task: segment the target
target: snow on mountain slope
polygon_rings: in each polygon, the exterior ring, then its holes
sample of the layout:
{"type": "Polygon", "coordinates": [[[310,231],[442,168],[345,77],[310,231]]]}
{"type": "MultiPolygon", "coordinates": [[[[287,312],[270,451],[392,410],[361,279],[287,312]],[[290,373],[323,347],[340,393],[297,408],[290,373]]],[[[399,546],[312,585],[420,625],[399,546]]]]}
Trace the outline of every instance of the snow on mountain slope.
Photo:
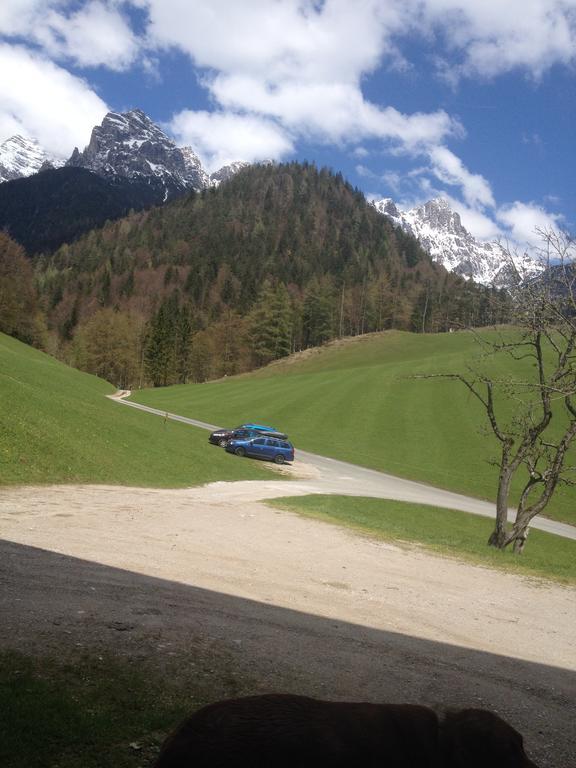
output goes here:
{"type": "Polygon", "coordinates": [[[210,175],[210,186],[217,186],[224,181],[227,181],[239,171],[249,166],[251,164],[241,161],[236,161],[222,167],[218,170],[210,175]]]}
{"type": "Polygon", "coordinates": [[[121,176],[132,180],[143,181],[157,188],[161,199],[165,200],[189,189],[204,189],[206,175],[199,160],[190,148],[180,149],[142,110],[134,109],[122,114],[110,112],[104,118],[101,125],[94,128],[88,145],[83,152],[75,149],[67,165],[86,168],[102,176],[108,177],[121,176]]]}
{"type": "MultiPolygon", "coordinates": [[[[249,164],[241,161],[231,163],[210,174],[205,170],[200,159],[190,146],[178,147],[174,141],[140,109],[133,109],[124,113],[108,112],[100,125],[94,127],[88,144],[82,152],[76,147],[66,166],[85,168],[105,178],[119,177],[148,184],[152,188],[157,202],[162,202],[191,190],[200,190],[215,186],[228,179],[249,164]]],[[[0,145],[0,182],[31,175],[46,167],[59,167],[65,164],[52,157],[35,141],[15,135],[0,145]]]]}
{"type": "Polygon", "coordinates": [[[494,242],[477,240],[463,227],[459,214],[451,210],[446,200],[439,198],[429,201],[423,205],[407,211],[401,211],[390,197],[372,203],[376,209],[405,231],[417,238],[421,244],[434,260],[440,263],[447,269],[484,285],[507,286],[513,278],[515,269],[524,277],[539,271],[538,266],[528,255],[514,256],[514,267],[510,262],[509,256],[501,244],[494,242]]]}
{"type": "Polygon", "coordinates": [[[226,166],[210,176],[191,147],[178,147],[172,139],[141,110],[134,109],[124,113],[109,112],[100,125],[93,129],[90,142],[82,153],[76,147],[67,165],[86,168],[106,177],[121,176],[133,180],[144,181],[157,188],[163,202],[190,189],[199,190],[212,186],[229,177],[245,164],[237,163],[226,166]]]}
{"type": "Polygon", "coordinates": [[[29,176],[37,172],[44,167],[60,167],[63,163],[47,153],[37,141],[23,137],[19,135],[15,135],[4,141],[0,146],[0,183],[6,181],[29,176]]]}

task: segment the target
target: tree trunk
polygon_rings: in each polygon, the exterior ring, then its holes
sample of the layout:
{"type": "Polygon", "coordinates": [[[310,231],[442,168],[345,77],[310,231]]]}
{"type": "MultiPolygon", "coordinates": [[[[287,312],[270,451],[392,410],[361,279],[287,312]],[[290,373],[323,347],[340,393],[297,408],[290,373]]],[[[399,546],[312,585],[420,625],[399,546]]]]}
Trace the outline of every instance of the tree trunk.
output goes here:
{"type": "Polygon", "coordinates": [[[520,555],[523,551],[529,531],[528,527],[532,517],[529,512],[523,510],[519,510],[511,532],[506,541],[506,546],[513,543],[513,552],[520,555]]]}
{"type": "Polygon", "coordinates": [[[507,544],[507,532],[508,502],[510,487],[513,472],[510,467],[506,466],[500,472],[497,498],[495,527],[490,536],[488,542],[489,545],[499,549],[504,549],[507,544]]]}

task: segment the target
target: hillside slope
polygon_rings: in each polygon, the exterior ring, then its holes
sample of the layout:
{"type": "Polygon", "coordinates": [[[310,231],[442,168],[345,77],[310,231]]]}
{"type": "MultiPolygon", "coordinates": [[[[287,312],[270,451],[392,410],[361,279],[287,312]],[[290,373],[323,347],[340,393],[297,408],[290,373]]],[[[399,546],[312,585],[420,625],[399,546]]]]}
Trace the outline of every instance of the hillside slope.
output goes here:
{"type": "Polygon", "coordinates": [[[51,357],[0,333],[0,485],[73,482],[119,484],[146,486],[187,486],[217,480],[254,479],[266,477],[259,465],[236,461],[218,450],[210,450],[204,431],[156,418],[128,408],[123,408],[105,397],[115,389],[103,380],[68,367],[51,357]]]}
{"type": "Polygon", "coordinates": [[[246,167],[217,188],[189,195],[147,212],[136,213],[92,232],[37,263],[39,283],[52,327],[68,340],[104,308],[138,317],[138,325],[149,323],[146,355],[148,380],[158,385],[230,375],[339,336],[393,328],[433,331],[446,330],[457,323],[476,326],[500,320],[505,308],[505,298],[490,289],[477,286],[433,263],[414,238],[397,229],[339,175],[304,163],[246,167]],[[196,353],[189,354],[196,334],[202,334],[196,353]]]}
{"type": "MultiPolygon", "coordinates": [[[[429,335],[392,331],[353,339],[310,350],[246,375],[205,384],[176,386],[158,390],[141,390],[132,399],[161,409],[225,425],[236,423],[239,413],[251,412],[257,419],[288,432],[296,447],[478,497],[494,499],[498,470],[489,462],[499,454],[494,436],[486,431],[483,411],[462,385],[452,380],[413,380],[413,374],[462,371],[480,353],[472,335],[465,332],[429,335]]],[[[574,489],[558,493],[547,514],[569,522],[574,520],[574,489]]],[[[491,363],[493,373],[503,380],[513,373],[505,362],[491,363]]]]}
{"type": "Polygon", "coordinates": [[[157,200],[153,189],[144,183],[118,179],[104,179],[83,168],[58,168],[0,184],[0,228],[5,230],[31,254],[42,252],[51,252],[65,243],[69,243],[93,228],[102,226],[107,220],[114,220],[126,215],[131,211],[151,207],[157,200]]]}

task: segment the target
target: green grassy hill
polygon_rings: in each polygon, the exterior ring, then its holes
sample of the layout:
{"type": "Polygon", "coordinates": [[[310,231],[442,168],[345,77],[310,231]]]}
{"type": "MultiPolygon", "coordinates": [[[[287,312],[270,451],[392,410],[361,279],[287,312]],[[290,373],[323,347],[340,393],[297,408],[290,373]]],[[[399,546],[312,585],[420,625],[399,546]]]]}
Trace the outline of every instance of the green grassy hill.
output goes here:
{"type": "MultiPolygon", "coordinates": [[[[486,430],[482,408],[461,383],[443,380],[416,380],[408,378],[414,374],[465,371],[465,365],[479,355],[479,349],[471,334],[464,332],[428,335],[392,331],[362,337],[311,350],[247,375],[198,385],[185,385],[137,392],[132,399],[152,406],[226,426],[249,420],[263,421],[288,432],[296,447],[356,463],[441,487],[487,499],[494,498],[498,470],[488,462],[499,453],[496,441],[486,430]]],[[[547,514],[558,519],[576,522],[574,489],[558,493],[547,514]]],[[[530,363],[525,362],[512,366],[504,360],[489,363],[502,379],[530,363]]]]}
{"type": "Polygon", "coordinates": [[[114,388],[105,381],[66,366],[53,358],[0,333],[0,485],[69,482],[125,484],[143,486],[180,487],[218,480],[259,479],[269,476],[259,464],[240,461],[208,445],[205,431],[172,422],[114,403],[104,395],[114,393],[114,388]]]}

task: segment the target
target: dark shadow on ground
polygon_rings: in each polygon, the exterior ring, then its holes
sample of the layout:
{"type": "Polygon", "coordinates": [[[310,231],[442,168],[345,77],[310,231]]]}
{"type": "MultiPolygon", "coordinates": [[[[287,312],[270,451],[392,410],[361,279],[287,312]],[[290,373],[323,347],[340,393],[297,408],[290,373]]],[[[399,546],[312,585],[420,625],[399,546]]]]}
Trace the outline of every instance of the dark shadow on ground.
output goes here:
{"type": "Polygon", "coordinates": [[[412,702],[439,708],[477,706],[492,709],[506,718],[525,735],[528,751],[543,768],[573,768],[576,753],[575,712],[576,672],[570,671],[339,621],[130,572],[27,546],[0,540],[0,650],[14,649],[27,653],[61,655],[80,648],[87,652],[111,651],[118,655],[156,660],[158,667],[171,675],[179,664],[185,664],[190,649],[223,649],[241,669],[250,670],[256,692],[282,690],[335,699],[412,702]]]}

